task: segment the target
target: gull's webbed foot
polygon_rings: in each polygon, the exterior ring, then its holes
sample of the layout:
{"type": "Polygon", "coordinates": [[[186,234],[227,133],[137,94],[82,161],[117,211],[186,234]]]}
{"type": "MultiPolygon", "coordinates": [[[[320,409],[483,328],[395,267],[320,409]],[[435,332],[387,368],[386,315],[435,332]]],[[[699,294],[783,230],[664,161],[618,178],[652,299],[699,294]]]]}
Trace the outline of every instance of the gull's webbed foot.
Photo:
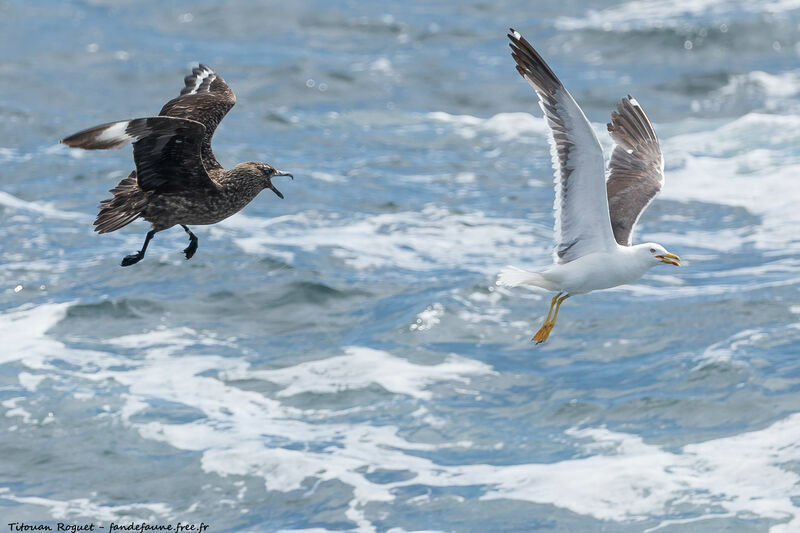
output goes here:
{"type": "Polygon", "coordinates": [[[543,325],[531,339],[537,344],[541,344],[547,340],[552,330],[555,325],[559,310],[561,305],[570,295],[559,292],[551,301],[550,309],[543,325]]]}
{"type": "Polygon", "coordinates": [[[545,322],[532,338],[531,340],[536,342],[536,344],[540,344],[546,341],[550,334],[554,326],[554,324],[550,322],[545,322]]]}

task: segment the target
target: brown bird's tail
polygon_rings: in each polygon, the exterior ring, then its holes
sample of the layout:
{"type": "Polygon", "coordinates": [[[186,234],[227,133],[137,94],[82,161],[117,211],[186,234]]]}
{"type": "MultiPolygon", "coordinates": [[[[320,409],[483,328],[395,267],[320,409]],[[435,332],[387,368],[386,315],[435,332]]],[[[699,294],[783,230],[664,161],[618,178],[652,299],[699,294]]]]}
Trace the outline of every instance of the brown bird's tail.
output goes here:
{"type": "Polygon", "coordinates": [[[118,230],[140,217],[147,204],[148,194],[141,190],[138,185],[135,170],[114,188],[109,191],[113,194],[112,198],[101,201],[99,205],[100,211],[94,223],[97,233],[106,233],[118,230]]]}

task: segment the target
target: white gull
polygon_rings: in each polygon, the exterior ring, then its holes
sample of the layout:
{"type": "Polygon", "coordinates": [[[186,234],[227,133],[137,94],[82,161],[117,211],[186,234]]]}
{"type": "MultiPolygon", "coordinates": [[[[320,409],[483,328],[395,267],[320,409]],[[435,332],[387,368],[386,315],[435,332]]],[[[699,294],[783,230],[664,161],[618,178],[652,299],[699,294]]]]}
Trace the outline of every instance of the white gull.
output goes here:
{"type": "Polygon", "coordinates": [[[680,258],[656,243],[631,245],[632,232],[638,218],[662,187],[664,181],[662,152],[653,128],[638,102],[629,95],[618,104],[607,129],[616,144],[612,153],[607,182],[605,176],[603,152],[595,133],[579,106],[542,58],[519,33],[512,29],[509,36],[517,70],[536,91],[550,134],[551,155],[555,174],[555,237],[554,264],[544,270],[532,272],[509,266],[498,275],[497,285],[509,286],[530,285],[557,292],[552,299],[546,321],[532,339],[539,344],[547,339],[555,323],[560,305],[570,296],[632,283],[638,280],[653,266],[664,263],[679,266],[680,258]]]}

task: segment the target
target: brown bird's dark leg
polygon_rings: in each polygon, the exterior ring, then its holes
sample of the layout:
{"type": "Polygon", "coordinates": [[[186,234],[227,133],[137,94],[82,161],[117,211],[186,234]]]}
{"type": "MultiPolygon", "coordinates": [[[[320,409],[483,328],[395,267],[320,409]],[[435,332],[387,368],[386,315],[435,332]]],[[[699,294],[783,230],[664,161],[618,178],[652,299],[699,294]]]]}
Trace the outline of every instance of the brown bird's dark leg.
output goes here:
{"type": "Polygon", "coordinates": [[[147,247],[150,241],[156,233],[156,230],[152,230],[147,233],[142,249],[135,254],[128,255],[122,260],[121,265],[123,267],[132,265],[138,262],[144,258],[147,247]]]}
{"type": "Polygon", "coordinates": [[[186,231],[190,238],[190,243],[188,247],[184,249],[184,251],[187,260],[191,258],[195,253],[197,249],[198,245],[198,239],[185,224],[180,226],[186,231]]]}

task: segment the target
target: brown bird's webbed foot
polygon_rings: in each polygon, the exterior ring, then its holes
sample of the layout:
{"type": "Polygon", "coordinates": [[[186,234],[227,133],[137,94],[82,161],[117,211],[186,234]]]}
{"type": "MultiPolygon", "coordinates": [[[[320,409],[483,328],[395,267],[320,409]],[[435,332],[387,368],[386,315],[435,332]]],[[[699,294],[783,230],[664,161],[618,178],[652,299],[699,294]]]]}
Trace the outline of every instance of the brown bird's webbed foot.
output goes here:
{"type": "Polygon", "coordinates": [[[532,341],[534,341],[538,344],[545,342],[548,338],[552,330],[555,325],[558,312],[561,305],[569,296],[569,294],[563,295],[559,293],[552,298],[550,308],[545,322],[532,338],[532,341]]]}
{"type": "Polygon", "coordinates": [[[152,239],[156,232],[155,230],[152,230],[147,233],[142,249],[135,254],[127,255],[129,256],[124,257],[121,263],[123,267],[129,266],[139,262],[140,260],[144,258],[147,247],[151,239],[152,239]]]}
{"type": "Polygon", "coordinates": [[[186,232],[190,238],[190,243],[188,247],[183,250],[187,260],[191,259],[195,253],[198,247],[198,239],[188,227],[184,225],[180,225],[186,232]]]}

